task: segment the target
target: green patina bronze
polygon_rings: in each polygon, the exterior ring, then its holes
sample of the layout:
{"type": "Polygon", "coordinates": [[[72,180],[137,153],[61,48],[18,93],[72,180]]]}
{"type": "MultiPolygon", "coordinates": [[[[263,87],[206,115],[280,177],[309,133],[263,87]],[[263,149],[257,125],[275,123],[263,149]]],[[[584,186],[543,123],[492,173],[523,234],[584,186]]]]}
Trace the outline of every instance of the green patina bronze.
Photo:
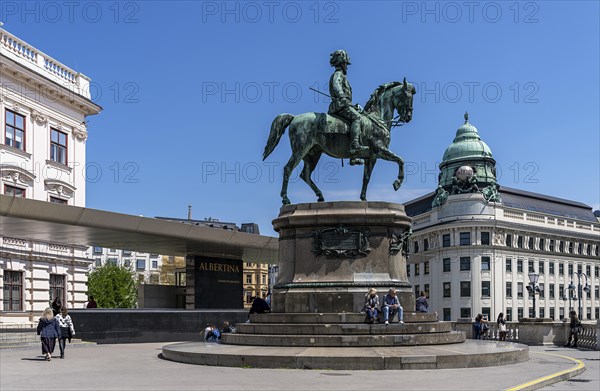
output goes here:
{"type": "Polygon", "coordinates": [[[351,158],[351,164],[364,164],[363,180],[360,198],[366,202],[366,193],[371,174],[377,159],[381,159],[396,162],[399,167],[398,177],[393,183],[393,188],[398,191],[404,179],[404,163],[402,158],[389,150],[392,126],[408,123],[412,118],[412,102],[416,89],[407,81],[386,83],[375,89],[364,109],[357,105],[352,105],[352,90],[346,77],[347,67],[350,63],[349,57],[345,51],[339,50],[331,54],[330,64],[336,68],[329,84],[332,101],[328,113],[309,112],[295,116],[290,114],[280,114],[274,119],[263,155],[263,160],[269,156],[278,144],[285,130],[289,127],[289,136],[292,149],[292,155],[284,168],[283,181],[281,195],[283,204],[291,204],[287,194],[288,183],[293,169],[303,160],[304,166],[300,176],[311,188],[315,193],[319,202],[324,201],[323,194],[312,180],[311,175],[323,153],[336,158],[351,158]],[[394,111],[398,111],[398,119],[394,118],[394,111]]]}

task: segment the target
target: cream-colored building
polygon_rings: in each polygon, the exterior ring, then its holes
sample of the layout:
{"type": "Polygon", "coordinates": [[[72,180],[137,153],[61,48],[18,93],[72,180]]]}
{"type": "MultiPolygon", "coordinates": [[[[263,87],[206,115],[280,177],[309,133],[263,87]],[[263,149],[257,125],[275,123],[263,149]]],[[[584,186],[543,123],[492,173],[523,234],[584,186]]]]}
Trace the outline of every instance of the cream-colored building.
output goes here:
{"type": "Polygon", "coordinates": [[[536,316],[557,320],[567,316],[570,309],[577,310],[581,299],[582,319],[600,319],[600,224],[590,206],[574,201],[498,186],[495,180],[495,161],[488,146],[480,139],[477,129],[467,121],[458,129],[455,140],[447,149],[440,167],[440,185],[437,191],[405,203],[406,213],[414,219],[412,237],[409,244],[410,253],[407,269],[416,293],[424,290],[429,296],[430,310],[438,313],[440,318],[446,320],[474,317],[479,313],[486,314],[493,321],[501,311],[511,320],[536,316]],[[530,272],[539,275],[535,314],[532,297],[527,288],[530,284],[530,272]],[[574,290],[568,290],[571,283],[574,290]]]}
{"type": "MultiPolygon", "coordinates": [[[[2,125],[0,144],[0,190],[2,194],[76,206],[85,206],[86,192],[85,174],[87,129],[86,118],[101,112],[101,107],[91,101],[89,89],[90,79],[6,31],[0,28],[0,121],[2,125]]],[[[2,231],[0,238],[0,261],[2,310],[0,314],[0,323],[25,322],[37,317],[57,295],[70,307],[81,307],[86,300],[86,274],[91,261],[86,256],[87,246],[65,243],[38,242],[11,236],[9,231],[2,231]]]]}

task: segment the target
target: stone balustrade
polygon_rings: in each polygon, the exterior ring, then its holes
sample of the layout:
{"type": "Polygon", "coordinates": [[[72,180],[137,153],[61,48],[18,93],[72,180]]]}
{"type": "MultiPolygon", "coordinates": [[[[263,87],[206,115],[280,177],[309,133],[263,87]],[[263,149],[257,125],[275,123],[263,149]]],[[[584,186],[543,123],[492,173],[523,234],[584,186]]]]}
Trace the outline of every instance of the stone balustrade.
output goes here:
{"type": "MultiPolygon", "coordinates": [[[[570,330],[568,321],[553,321],[549,319],[523,319],[519,322],[507,322],[507,335],[506,340],[512,342],[516,342],[528,345],[547,345],[562,346],[567,342],[570,330]]],[[[596,321],[583,321],[583,330],[578,339],[578,347],[599,350],[600,350],[600,320],[596,321]]],[[[474,339],[474,321],[470,318],[462,318],[452,323],[453,330],[466,332],[466,339],[474,339]]],[[[498,327],[496,322],[488,322],[489,330],[481,339],[498,340],[499,336],[498,327]]]]}
{"type": "Polygon", "coordinates": [[[90,79],[86,76],[68,67],[60,62],[28,44],[24,41],[6,31],[0,28],[0,47],[2,50],[2,55],[31,70],[55,82],[70,91],[86,98],[90,100],[90,79]]]}

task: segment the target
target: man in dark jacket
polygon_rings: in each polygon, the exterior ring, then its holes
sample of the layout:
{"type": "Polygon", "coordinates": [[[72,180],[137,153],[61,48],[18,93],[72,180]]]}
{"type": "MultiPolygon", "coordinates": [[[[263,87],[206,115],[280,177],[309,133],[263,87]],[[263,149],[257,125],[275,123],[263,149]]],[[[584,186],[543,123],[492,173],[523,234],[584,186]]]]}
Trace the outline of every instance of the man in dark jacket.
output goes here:
{"type": "Polygon", "coordinates": [[[256,313],[258,314],[267,313],[271,311],[271,309],[268,303],[263,299],[258,296],[255,296],[252,305],[249,311],[248,318],[248,323],[249,321],[249,316],[256,313]]]}

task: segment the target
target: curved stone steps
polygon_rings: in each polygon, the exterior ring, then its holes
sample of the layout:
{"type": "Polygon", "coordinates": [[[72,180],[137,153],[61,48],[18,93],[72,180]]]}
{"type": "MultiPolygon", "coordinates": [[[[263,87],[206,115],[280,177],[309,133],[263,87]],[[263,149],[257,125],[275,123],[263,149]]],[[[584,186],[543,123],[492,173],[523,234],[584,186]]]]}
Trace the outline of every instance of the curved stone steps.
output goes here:
{"type": "MultiPolygon", "coordinates": [[[[252,323],[290,323],[323,324],[342,323],[346,324],[353,323],[360,323],[365,324],[365,319],[366,315],[363,313],[268,313],[264,314],[253,314],[249,316],[252,323]]],[[[438,322],[436,314],[432,313],[404,312],[404,323],[425,322],[438,322]]],[[[383,319],[381,314],[380,319],[383,319]]]]}
{"type": "Polygon", "coordinates": [[[360,335],[414,334],[443,333],[452,331],[452,326],[450,322],[425,322],[423,323],[409,323],[401,324],[397,323],[383,324],[375,324],[355,323],[309,324],[299,323],[295,324],[289,323],[276,324],[272,323],[251,323],[239,324],[236,326],[237,332],[243,334],[264,335],[268,334],[275,335],[360,335]]]}
{"type": "Polygon", "coordinates": [[[333,347],[364,347],[387,346],[405,346],[428,345],[451,344],[464,342],[466,339],[465,332],[451,331],[440,333],[414,334],[346,335],[275,335],[259,334],[227,333],[222,335],[222,343],[230,345],[277,346],[333,347]]]}

